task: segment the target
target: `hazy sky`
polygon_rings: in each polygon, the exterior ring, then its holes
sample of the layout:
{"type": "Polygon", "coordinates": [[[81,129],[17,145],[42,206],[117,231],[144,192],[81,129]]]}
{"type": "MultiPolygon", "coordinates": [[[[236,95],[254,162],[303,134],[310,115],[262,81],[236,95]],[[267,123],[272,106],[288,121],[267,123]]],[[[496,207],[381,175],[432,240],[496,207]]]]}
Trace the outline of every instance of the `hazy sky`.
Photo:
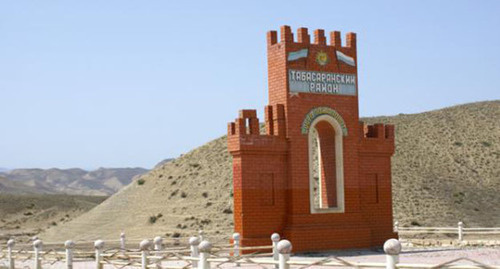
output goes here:
{"type": "Polygon", "coordinates": [[[485,100],[500,99],[500,1],[198,1],[85,1],[0,1],[0,167],[16,168],[27,167],[79,167],[86,168],[136,166],[151,167],[164,158],[175,157],[226,133],[226,123],[235,118],[240,108],[257,108],[261,119],[267,99],[266,33],[286,24],[295,29],[303,26],[312,31],[317,28],[347,32],[352,31],[358,33],[359,88],[360,114],[366,116],[421,112],[457,104],[485,100]]]}

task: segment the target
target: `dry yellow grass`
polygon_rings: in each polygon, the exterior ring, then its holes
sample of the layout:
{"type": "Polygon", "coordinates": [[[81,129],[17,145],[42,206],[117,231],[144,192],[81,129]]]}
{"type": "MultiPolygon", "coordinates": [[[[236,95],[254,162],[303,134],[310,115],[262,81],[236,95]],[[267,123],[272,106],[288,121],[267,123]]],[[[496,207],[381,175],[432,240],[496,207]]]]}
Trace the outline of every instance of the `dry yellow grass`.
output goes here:
{"type": "MultiPolygon", "coordinates": [[[[414,224],[439,226],[444,225],[455,225],[458,220],[463,220],[467,226],[483,226],[500,225],[500,194],[500,166],[500,100],[470,104],[417,114],[363,119],[369,123],[378,122],[392,123],[396,125],[396,153],[393,158],[393,194],[395,218],[403,225],[414,224]]],[[[116,239],[121,231],[126,231],[129,236],[135,238],[151,237],[156,235],[177,236],[194,235],[198,229],[202,229],[212,236],[220,234],[229,235],[232,231],[232,176],[231,161],[226,146],[226,137],[221,137],[151,171],[90,211],[74,220],[48,230],[40,236],[50,241],[72,239],[116,239]]]]}
{"type": "Polygon", "coordinates": [[[18,241],[26,241],[32,236],[50,227],[56,227],[75,218],[83,213],[88,211],[103,201],[107,197],[97,196],[86,196],[53,194],[8,194],[2,193],[0,196],[0,240],[7,240],[13,236],[18,241]]]}
{"type": "Polygon", "coordinates": [[[396,124],[396,152],[392,161],[394,216],[402,225],[418,224],[426,226],[443,225],[455,225],[460,219],[468,226],[500,226],[500,197],[498,193],[500,189],[500,101],[491,101],[468,104],[417,114],[370,118],[367,122],[380,122],[396,124]]]}

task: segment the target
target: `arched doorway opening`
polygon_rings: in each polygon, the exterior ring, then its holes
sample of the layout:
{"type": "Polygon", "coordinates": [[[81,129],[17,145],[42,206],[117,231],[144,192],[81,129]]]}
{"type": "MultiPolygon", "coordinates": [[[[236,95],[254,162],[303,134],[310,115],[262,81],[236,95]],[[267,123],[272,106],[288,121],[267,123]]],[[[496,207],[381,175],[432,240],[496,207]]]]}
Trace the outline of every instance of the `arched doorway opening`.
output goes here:
{"type": "Polygon", "coordinates": [[[320,115],[313,120],[308,133],[309,163],[310,199],[311,213],[340,213],[344,211],[343,149],[342,149],[343,131],[341,125],[335,118],[329,115],[320,115]]]}

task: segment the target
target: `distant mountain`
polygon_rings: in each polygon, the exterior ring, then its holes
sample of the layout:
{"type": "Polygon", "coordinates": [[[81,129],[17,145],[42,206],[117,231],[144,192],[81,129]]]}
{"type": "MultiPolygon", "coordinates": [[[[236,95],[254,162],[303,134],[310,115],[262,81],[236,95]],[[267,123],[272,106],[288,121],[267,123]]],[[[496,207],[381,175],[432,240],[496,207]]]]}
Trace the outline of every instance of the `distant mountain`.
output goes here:
{"type": "Polygon", "coordinates": [[[14,181],[8,179],[3,176],[0,176],[0,193],[19,194],[33,194],[38,192],[35,188],[25,185],[25,184],[14,181]]]}
{"type": "Polygon", "coordinates": [[[0,167],[0,174],[2,172],[6,172],[10,170],[11,169],[3,168],[5,167],[0,167]]]}
{"type": "Polygon", "coordinates": [[[116,192],[124,186],[128,184],[137,176],[149,171],[143,168],[102,168],[92,171],[87,171],[79,168],[65,169],[51,168],[53,169],[16,169],[6,172],[0,173],[0,193],[34,193],[53,194],[60,193],[78,195],[110,195],[116,192]]]}

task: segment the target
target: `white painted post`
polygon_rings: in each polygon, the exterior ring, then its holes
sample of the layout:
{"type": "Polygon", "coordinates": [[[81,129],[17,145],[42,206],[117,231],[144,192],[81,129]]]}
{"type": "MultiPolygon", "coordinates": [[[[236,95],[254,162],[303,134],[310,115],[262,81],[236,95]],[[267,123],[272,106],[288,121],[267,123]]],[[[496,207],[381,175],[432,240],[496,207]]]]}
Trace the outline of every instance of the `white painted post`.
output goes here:
{"type": "MultiPolygon", "coordinates": [[[[161,236],[157,236],[153,239],[154,245],[154,250],[157,251],[161,251],[163,248],[163,240],[161,236]]],[[[161,268],[161,259],[158,259],[156,263],[157,267],[157,268],[161,268]]]]}
{"type": "Polygon", "coordinates": [[[289,269],[290,267],[288,263],[286,262],[288,262],[290,258],[290,254],[292,250],[292,245],[290,241],[286,240],[281,240],[277,245],[277,249],[279,253],[279,269],[289,269]]]}
{"type": "Polygon", "coordinates": [[[385,242],[383,247],[384,251],[386,254],[386,269],[396,269],[396,266],[399,262],[399,255],[401,252],[402,247],[400,243],[397,239],[390,239],[385,242]]]}
{"type": "Polygon", "coordinates": [[[145,239],[140,242],[139,247],[141,251],[141,269],[147,269],[148,265],[148,260],[149,250],[151,246],[152,242],[147,239],[145,239]]]}
{"type": "MultiPolygon", "coordinates": [[[[235,257],[239,257],[240,255],[240,234],[238,233],[233,233],[233,256],[235,257]]],[[[240,267],[240,263],[236,261],[236,266],[239,267],[240,267]]]]}
{"type": "Polygon", "coordinates": [[[200,242],[203,241],[204,241],[204,231],[203,230],[199,230],[199,236],[200,242]]]}
{"type": "Polygon", "coordinates": [[[75,243],[73,241],[69,240],[67,240],[66,242],[65,240],[64,246],[66,250],[66,265],[67,269],[73,269],[73,248],[75,247],[75,243]]]}
{"type": "Polygon", "coordinates": [[[120,248],[122,251],[122,253],[125,253],[126,247],[126,236],[124,232],[123,231],[120,235],[120,248]]]}
{"type": "Polygon", "coordinates": [[[40,251],[41,251],[43,246],[43,242],[40,240],[38,239],[33,242],[34,252],[34,267],[35,269],[39,269],[43,268],[41,266],[40,251]]]}
{"type": "Polygon", "coordinates": [[[163,241],[162,237],[158,236],[157,236],[153,239],[154,243],[154,250],[157,251],[161,251],[163,248],[163,241]]]}
{"type": "Polygon", "coordinates": [[[463,222],[459,221],[461,222],[458,222],[458,238],[459,242],[462,242],[463,240],[463,222]]]}
{"type": "Polygon", "coordinates": [[[15,241],[14,239],[10,239],[7,241],[8,253],[8,259],[9,269],[14,269],[15,267],[15,260],[12,254],[14,246],[15,246],[15,241]]]}
{"type": "MultiPolygon", "coordinates": [[[[271,236],[273,251],[273,260],[277,262],[279,261],[279,253],[277,247],[278,243],[280,240],[280,235],[277,233],[273,233],[271,236]]],[[[274,264],[276,265],[274,266],[276,269],[280,267],[279,266],[278,264],[274,264]]]]}
{"type": "MultiPolygon", "coordinates": [[[[200,241],[198,237],[192,236],[194,237],[190,237],[189,242],[191,253],[191,257],[194,258],[199,258],[199,253],[198,246],[200,243],[200,241]]],[[[197,268],[198,266],[198,262],[197,260],[193,260],[191,263],[192,264],[192,268],[197,268]]]]}
{"type": "Polygon", "coordinates": [[[205,240],[198,245],[198,247],[200,254],[199,255],[200,259],[198,265],[198,269],[210,269],[210,264],[208,261],[208,256],[209,258],[211,247],[212,249],[212,244],[209,242],[205,240]]]}
{"type": "Polygon", "coordinates": [[[399,223],[400,222],[396,221],[394,223],[394,228],[393,229],[395,233],[398,233],[399,223]]]}
{"type": "Polygon", "coordinates": [[[95,265],[96,269],[103,269],[103,264],[101,264],[102,258],[101,254],[104,247],[104,241],[100,240],[96,240],[94,243],[95,255],[95,265]]]}

